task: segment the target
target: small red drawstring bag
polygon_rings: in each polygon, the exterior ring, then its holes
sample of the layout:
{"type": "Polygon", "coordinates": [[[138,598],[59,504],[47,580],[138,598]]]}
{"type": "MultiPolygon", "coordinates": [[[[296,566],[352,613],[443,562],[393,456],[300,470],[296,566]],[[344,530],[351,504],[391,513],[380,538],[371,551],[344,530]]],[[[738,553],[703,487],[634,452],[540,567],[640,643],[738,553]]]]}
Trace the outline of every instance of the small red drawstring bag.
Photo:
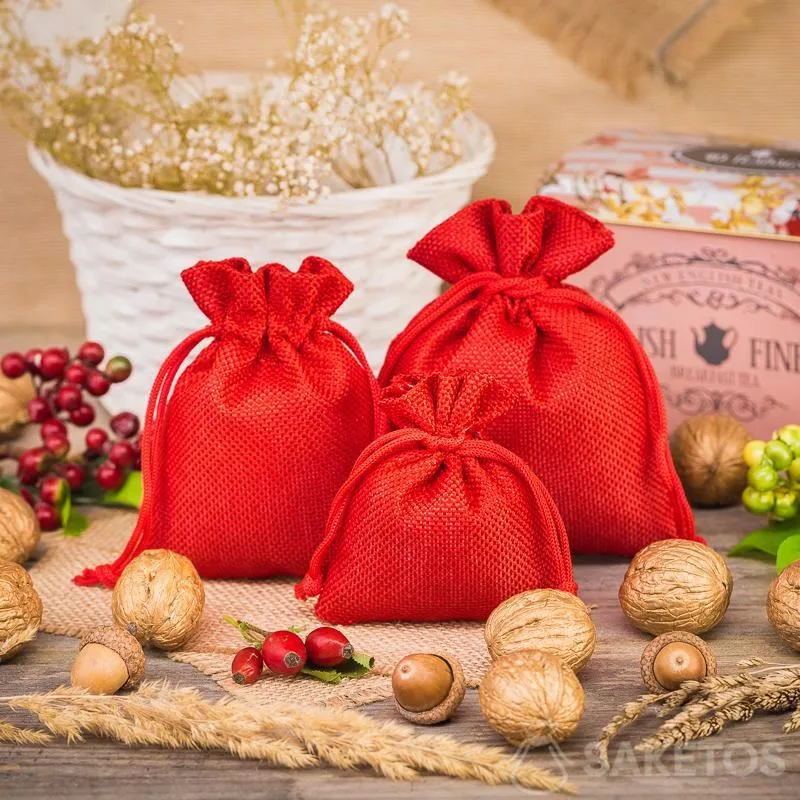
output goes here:
{"type": "Polygon", "coordinates": [[[186,287],[211,324],[181,341],[162,365],[149,398],[142,441],[143,502],[137,526],[124,552],[114,563],[87,570],[74,581],[81,585],[114,585],[125,566],[144,549],[164,547],[188,556],[204,578],[256,578],[279,574],[302,575],[323,535],[329,505],[360,453],[376,434],[376,382],[354,337],[330,318],[354,288],[340,271],[322,258],[308,257],[296,273],[279,264],[268,264],[253,272],[244,258],[200,263],[181,274],[186,287]],[[177,373],[193,349],[205,338],[213,339],[184,370],[170,395],[177,373]]]}
{"type": "Polygon", "coordinates": [[[454,286],[420,311],[390,347],[378,382],[386,385],[394,375],[409,373],[479,371],[495,375],[516,391],[519,399],[511,411],[488,426],[485,434],[525,459],[549,490],[564,519],[573,552],[630,556],[656,539],[679,538],[696,539],[693,518],[669,454],[665,410],[654,372],[642,348],[620,317],[579,288],[562,283],[613,246],[613,235],[603,224],[579,210],[549,197],[532,197],[521,214],[514,215],[506,202],[490,199],[473,203],[432,230],[410,252],[408,256],[454,286]]]}
{"type": "Polygon", "coordinates": [[[318,617],[329,622],[483,620],[507,597],[530,588],[553,588],[576,592],[565,529],[550,495],[526,464],[504,447],[480,438],[480,429],[509,408],[513,398],[507,389],[488,376],[473,374],[461,376],[432,375],[421,379],[399,378],[384,390],[381,407],[398,430],[380,437],[364,451],[333,502],[324,539],[311,560],[307,575],[294,589],[299,599],[320,595],[315,610],[318,617]]]}

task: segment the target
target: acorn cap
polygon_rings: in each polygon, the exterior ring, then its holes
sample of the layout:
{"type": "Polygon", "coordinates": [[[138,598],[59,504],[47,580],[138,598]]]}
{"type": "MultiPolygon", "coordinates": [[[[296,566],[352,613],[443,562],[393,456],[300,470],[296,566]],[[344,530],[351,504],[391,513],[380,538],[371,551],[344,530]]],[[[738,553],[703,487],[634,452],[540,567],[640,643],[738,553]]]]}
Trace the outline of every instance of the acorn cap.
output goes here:
{"type": "Polygon", "coordinates": [[[466,689],[466,682],[462,667],[458,659],[448,654],[438,653],[430,653],[446,662],[452,673],[452,684],[446,697],[439,704],[428,710],[419,712],[411,711],[405,708],[395,699],[395,707],[402,717],[416,724],[423,725],[431,725],[440,723],[449,719],[463,700],[466,689]]]}
{"type": "Polygon", "coordinates": [[[679,642],[693,646],[699,650],[706,664],[706,677],[711,677],[717,674],[717,666],[715,652],[698,636],[686,631],[674,631],[659,635],[646,646],[641,656],[641,671],[643,682],[652,693],[662,694],[669,691],[656,680],[654,669],[655,660],[660,651],[668,644],[679,642]]]}
{"type": "Polygon", "coordinates": [[[134,688],[142,681],[145,671],[145,656],[141,644],[133,635],[121,627],[113,625],[96,627],[84,634],[80,641],[79,651],[89,644],[98,644],[106,647],[117,653],[125,662],[128,672],[128,679],[122,688],[134,688]]]}

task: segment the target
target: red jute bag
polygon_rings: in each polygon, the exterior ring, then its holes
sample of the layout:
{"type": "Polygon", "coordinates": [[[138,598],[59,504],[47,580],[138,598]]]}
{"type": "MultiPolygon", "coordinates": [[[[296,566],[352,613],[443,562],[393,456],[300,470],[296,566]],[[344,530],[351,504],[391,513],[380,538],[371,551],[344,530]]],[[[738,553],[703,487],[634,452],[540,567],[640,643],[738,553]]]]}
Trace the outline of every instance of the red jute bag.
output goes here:
{"type": "Polygon", "coordinates": [[[655,374],[641,346],[620,317],[581,289],[562,283],[614,245],[612,234],[603,224],[579,210],[551,198],[532,197],[521,214],[513,214],[507,202],[491,199],[475,202],[432,230],[410,252],[408,256],[454,286],[420,311],[390,346],[379,380],[384,386],[397,374],[477,370],[495,375],[515,390],[519,400],[510,412],[488,425],[485,434],[523,458],[551,492],[566,525],[573,552],[630,556],[656,539],[681,538],[696,540],[693,518],[669,454],[665,411],[655,374]]]}
{"type": "Polygon", "coordinates": [[[526,464],[504,447],[481,438],[480,430],[511,406],[511,392],[488,376],[472,374],[461,376],[432,375],[422,379],[399,378],[384,390],[381,407],[398,430],[380,437],[363,452],[331,507],[325,538],[313,556],[307,575],[295,589],[298,599],[319,595],[315,611],[320,619],[340,624],[374,621],[484,620],[499,603],[522,590],[551,587],[576,592],[565,529],[550,495],[526,464]]]}
{"type": "Polygon", "coordinates": [[[352,284],[329,261],[309,256],[296,273],[278,264],[268,264],[253,272],[244,258],[200,263],[181,274],[186,287],[211,324],[179,343],[162,365],[149,398],[142,443],[143,503],[135,530],[125,550],[114,563],[87,570],[75,579],[77,584],[113,586],[126,565],[144,549],[164,547],[188,556],[204,578],[256,578],[279,574],[302,575],[323,533],[330,504],[360,453],[376,434],[376,382],[354,337],[330,318],[352,291],[352,284]],[[184,370],[170,395],[175,376],[192,350],[205,338],[213,339],[184,370]]]}

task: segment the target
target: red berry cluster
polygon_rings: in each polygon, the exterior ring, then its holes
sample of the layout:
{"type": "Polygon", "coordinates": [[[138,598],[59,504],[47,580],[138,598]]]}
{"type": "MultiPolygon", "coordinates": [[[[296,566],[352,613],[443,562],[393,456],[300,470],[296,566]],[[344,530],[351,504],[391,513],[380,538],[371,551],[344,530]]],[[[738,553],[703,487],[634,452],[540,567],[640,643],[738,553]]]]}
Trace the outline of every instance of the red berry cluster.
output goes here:
{"type": "MultiPolygon", "coordinates": [[[[304,641],[294,632],[287,630],[277,631],[266,635],[260,648],[252,646],[244,648],[237,653],[232,662],[232,674],[234,681],[240,684],[251,684],[256,682],[262,674],[264,664],[272,672],[285,675],[294,675],[301,671],[308,663],[320,668],[331,668],[339,666],[353,658],[353,648],[347,638],[337,629],[329,627],[320,627],[311,631],[304,641]]],[[[245,623],[250,632],[261,632],[256,628],[245,623]]]]}
{"type": "Polygon", "coordinates": [[[140,469],[139,419],[131,412],[122,412],[109,421],[114,440],[101,428],[91,427],[85,435],[86,450],[81,456],[71,458],[67,423],[80,427],[89,427],[95,421],[95,412],[86,395],[96,398],[104,396],[113,384],[126,381],[132,371],[131,361],[123,356],[114,356],[101,368],[106,353],[99,343],[88,341],[81,345],[74,357],[64,348],[33,349],[23,354],[14,352],[4,355],[0,361],[0,370],[10,380],[29,374],[37,393],[27,406],[31,422],[39,425],[42,445],[25,450],[17,458],[17,475],[21,494],[34,508],[43,530],[55,530],[61,525],[60,510],[68,493],[80,493],[92,482],[102,490],[120,489],[131,469],[140,469]]]}

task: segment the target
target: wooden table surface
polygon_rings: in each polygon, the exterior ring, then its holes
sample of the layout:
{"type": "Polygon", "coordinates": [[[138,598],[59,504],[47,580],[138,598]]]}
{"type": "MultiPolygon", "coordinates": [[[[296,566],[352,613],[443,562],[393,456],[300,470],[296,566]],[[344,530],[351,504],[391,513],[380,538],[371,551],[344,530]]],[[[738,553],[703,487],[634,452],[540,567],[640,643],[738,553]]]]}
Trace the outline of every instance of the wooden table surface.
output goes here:
{"type": "MultiPolygon", "coordinates": [[[[623,736],[613,753],[611,774],[602,774],[588,752],[603,726],[622,704],[643,692],[638,669],[639,656],[648,638],[627,625],[615,599],[626,565],[624,561],[580,558],[575,568],[584,601],[597,607],[592,611],[599,633],[595,656],[580,675],[586,692],[586,713],[576,735],[556,754],[541,750],[526,756],[539,765],[565,770],[586,798],[703,797],[767,798],[800,796],[795,780],[800,769],[800,736],[784,736],[781,716],[763,715],[680,752],[647,758],[633,755],[630,737],[623,736]]],[[[217,753],[173,752],[149,748],[129,748],[94,740],[82,744],[41,747],[0,745],[0,798],[112,798],[119,800],[144,796],[193,800],[226,798],[308,800],[403,798],[513,798],[525,792],[517,787],[490,788],[478,783],[431,777],[409,784],[394,783],[362,773],[347,774],[325,769],[301,772],[272,769],[217,753]]],[[[759,561],[730,559],[736,581],[731,606],[723,623],[706,637],[717,650],[721,670],[733,670],[738,660],[758,656],[781,663],[797,661],[767,624],[763,601],[775,567],[759,561]]],[[[49,690],[67,681],[76,646],[75,640],[43,634],[14,660],[0,667],[0,694],[5,695],[49,690]]],[[[755,521],[739,509],[698,513],[699,528],[715,548],[725,552],[755,521]]],[[[481,719],[475,691],[470,691],[455,718],[438,729],[460,739],[491,744],[502,743],[481,719]]],[[[149,662],[149,675],[205,688],[210,694],[221,694],[215,683],[190,667],[154,654],[149,662]]],[[[364,708],[365,713],[382,718],[396,718],[390,702],[381,702],[364,708]]],[[[651,714],[639,728],[652,731],[655,721],[651,714]]]]}
{"type": "MultiPolygon", "coordinates": [[[[762,715],[681,751],[646,758],[632,753],[633,737],[623,735],[612,753],[610,774],[601,772],[590,751],[601,730],[622,705],[644,693],[639,671],[640,653],[650,637],[631,628],[618,608],[617,591],[628,563],[622,560],[578,558],[575,569],[582,599],[591,605],[598,632],[597,651],[580,676],[586,692],[586,713],[576,734],[557,753],[538,751],[524,755],[539,766],[565,771],[586,798],[757,798],[800,797],[800,735],[784,736],[781,716],[762,715]]],[[[182,800],[335,800],[381,800],[455,798],[513,798],[529,793],[515,786],[492,788],[479,783],[428,777],[414,783],[395,783],[364,773],[344,773],[326,769],[295,771],[273,769],[218,753],[165,751],[153,748],[129,748],[101,740],[69,745],[60,743],[42,747],[0,745],[0,800],[23,798],[109,798],[125,800],[142,797],[175,798],[182,800]]],[[[775,566],[758,560],[730,559],[735,584],[731,606],[723,622],[705,638],[717,650],[720,672],[733,671],[737,661],[757,656],[779,663],[797,663],[798,659],[769,627],[763,603],[775,566]]],[[[45,691],[67,682],[76,647],[76,640],[43,634],[10,663],[0,665],[0,696],[45,691]]],[[[726,552],[742,535],[756,527],[758,521],[740,509],[697,513],[699,530],[718,551],[726,552]]],[[[482,720],[475,691],[469,691],[454,719],[436,729],[463,740],[495,745],[503,742],[482,720]]],[[[158,654],[150,655],[147,676],[203,688],[212,697],[223,693],[212,681],[188,665],[179,665],[158,654]]],[[[0,353],[37,345],[77,343],[73,331],[52,332],[44,340],[39,331],[0,332],[0,353]]],[[[363,707],[364,714],[399,720],[390,701],[363,707]]],[[[633,731],[652,731],[657,721],[650,714],[633,731]]],[[[23,715],[12,715],[18,725],[34,722],[23,715]]]]}

